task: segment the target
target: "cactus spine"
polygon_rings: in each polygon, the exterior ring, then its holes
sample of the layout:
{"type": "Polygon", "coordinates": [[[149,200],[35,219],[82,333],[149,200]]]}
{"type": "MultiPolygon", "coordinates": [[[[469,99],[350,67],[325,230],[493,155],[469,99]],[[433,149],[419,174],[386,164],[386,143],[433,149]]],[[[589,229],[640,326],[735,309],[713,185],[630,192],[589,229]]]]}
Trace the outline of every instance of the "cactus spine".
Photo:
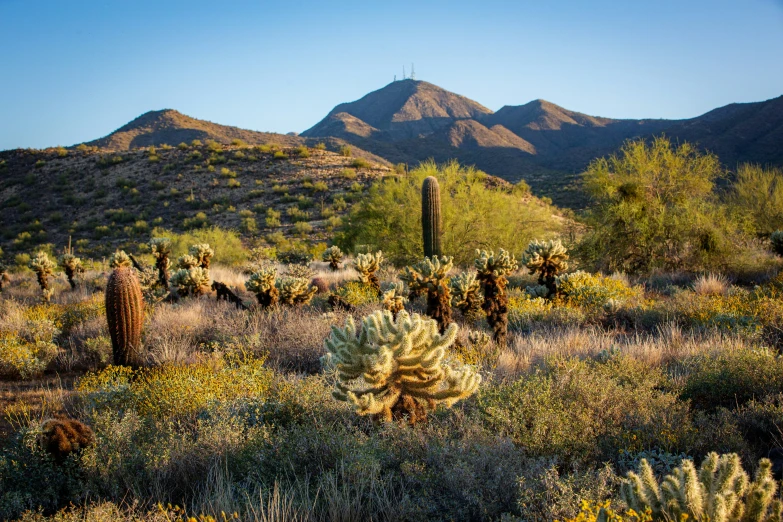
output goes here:
{"type": "Polygon", "coordinates": [[[139,367],[144,363],[141,351],[141,335],[143,323],[143,300],[140,285],[133,268],[126,266],[120,266],[114,269],[107,282],[105,301],[106,314],[115,364],[133,367],[139,367]]]}
{"type": "Polygon", "coordinates": [[[427,292],[427,315],[436,320],[439,326],[439,330],[442,334],[451,322],[451,296],[448,275],[453,267],[453,257],[444,256],[440,258],[426,258],[422,261],[412,266],[406,267],[400,276],[401,280],[408,284],[411,291],[415,294],[427,292]]]}
{"type": "Polygon", "coordinates": [[[425,179],[422,186],[422,221],[424,252],[424,256],[430,258],[442,255],[441,244],[441,221],[440,192],[437,178],[430,176],[425,179]]]}
{"type": "Polygon", "coordinates": [[[484,301],[482,307],[487,317],[487,321],[493,329],[493,338],[498,348],[504,348],[506,344],[507,332],[508,300],[505,290],[508,280],[504,277],[518,268],[517,260],[502,248],[496,257],[493,251],[476,250],[477,257],[475,264],[477,271],[477,277],[480,282],[484,296],[484,301]]]}
{"type": "Polygon", "coordinates": [[[155,265],[158,271],[158,281],[161,286],[168,290],[169,288],[169,275],[170,261],[169,257],[171,253],[171,241],[167,238],[153,238],[151,241],[151,247],[152,253],[156,260],[155,265]]]}
{"type": "Polygon", "coordinates": [[[36,255],[30,262],[29,266],[36,274],[38,283],[42,292],[42,300],[48,303],[53,295],[53,291],[49,286],[49,278],[53,276],[53,272],[55,265],[49,258],[46,252],[40,251],[36,255]]]}

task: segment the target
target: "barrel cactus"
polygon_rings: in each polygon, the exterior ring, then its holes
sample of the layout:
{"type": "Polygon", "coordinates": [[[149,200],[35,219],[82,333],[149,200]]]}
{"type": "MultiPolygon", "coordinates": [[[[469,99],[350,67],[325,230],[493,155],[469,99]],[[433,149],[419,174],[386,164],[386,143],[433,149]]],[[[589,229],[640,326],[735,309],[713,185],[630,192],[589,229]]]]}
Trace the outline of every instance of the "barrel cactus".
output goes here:
{"type": "Polygon", "coordinates": [[[379,295],[381,292],[380,283],[376,273],[384,259],[381,250],[374,254],[370,253],[356,255],[357,256],[353,263],[354,267],[359,274],[359,278],[362,283],[372,286],[379,295]]]}
{"type": "Polygon", "coordinates": [[[322,260],[329,263],[330,270],[336,271],[340,269],[340,263],[342,262],[344,255],[340,248],[335,245],[328,248],[323,252],[322,256],[322,260]]]}
{"type": "Polygon", "coordinates": [[[179,296],[199,296],[208,292],[211,284],[209,271],[199,266],[194,266],[190,268],[181,268],[174,272],[169,281],[171,287],[175,288],[179,296]]]}
{"type": "Polygon", "coordinates": [[[310,285],[307,279],[292,277],[284,277],[277,280],[275,284],[278,290],[281,303],[292,306],[296,306],[309,303],[317,291],[316,287],[310,285]]]}
{"type": "Polygon", "coordinates": [[[562,244],[560,240],[552,240],[541,242],[534,240],[528,246],[523,255],[522,261],[527,267],[531,274],[539,273],[539,284],[546,286],[550,297],[555,295],[557,291],[556,282],[556,277],[561,273],[568,269],[568,259],[567,250],[562,244]]]}
{"type": "Polygon", "coordinates": [[[442,255],[441,246],[441,216],[440,191],[437,178],[430,176],[425,179],[422,185],[422,226],[423,234],[424,256],[430,258],[442,255]]]}
{"type": "Polygon", "coordinates": [[[452,297],[452,304],[460,310],[466,318],[474,319],[479,317],[482,312],[481,306],[483,302],[483,297],[481,294],[481,286],[474,272],[465,272],[453,277],[450,281],[450,285],[452,297]]]}
{"type": "Polygon", "coordinates": [[[214,255],[214,251],[209,244],[203,243],[205,244],[198,244],[192,245],[189,249],[189,254],[197,259],[197,265],[204,269],[209,270],[211,259],[214,255]]]}
{"type": "Polygon", "coordinates": [[[440,257],[426,258],[422,261],[412,266],[406,267],[400,276],[401,280],[407,284],[413,293],[421,293],[426,292],[427,298],[427,315],[436,320],[440,331],[444,332],[451,322],[451,296],[448,275],[453,267],[453,257],[440,257]]]}
{"type": "Polygon", "coordinates": [[[105,296],[106,315],[115,364],[124,366],[139,367],[144,363],[141,347],[141,336],[143,324],[143,301],[141,287],[134,270],[129,266],[119,266],[113,270],[108,279],[105,296]]]}
{"type": "Polygon", "coordinates": [[[49,278],[53,276],[55,265],[49,258],[46,252],[40,251],[35,256],[29,263],[29,268],[33,270],[36,274],[37,280],[42,292],[42,298],[44,302],[49,302],[53,294],[53,289],[50,288],[49,283],[49,278]]]}
{"type": "Polygon", "coordinates": [[[405,311],[400,311],[395,319],[389,310],[375,312],[362,320],[361,331],[357,330],[353,318],[349,317],[343,329],[332,325],[332,334],[324,341],[328,352],[321,360],[326,367],[336,367],[337,375],[333,396],[352,405],[358,415],[369,415],[378,420],[388,421],[406,419],[411,425],[424,420],[429,412],[441,404],[449,407],[456,402],[473,394],[478,388],[481,378],[471,367],[445,362],[446,354],[456,339],[458,328],[453,322],[443,334],[439,333],[436,321],[416,314],[410,315],[405,311]]]}
{"type": "Polygon", "coordinates": [[[275,305],[278,301],[278,291],[275,284],[276,282],[277,270],[273,267],[263,267],[259,270],[251,274],[249,278],[245,283],[245,286],[248,291],[256,295],[257,300],[262,307],[267,308],[275,305]]]}
{"type": "Polygon", "coordinates": [[[155,266],[158,271],[158,282],[163,288],[168,289],[169,285],[169,270],[171,266],[170,258],[171,250],[171,240],[167,238],[153,238],[150,243],[152,254],[155,259],[155,266]]]}
{"type": "Polygon", "coordinates": [[[484,301],[482,307],[493,330],[493,339],[499,348],[504,348],[506,344],[507,332],[508,300],[505,289],[508,282],[505,276],[518,269],[517,259],[502,248],[497,255],[492,251],[476,250],[477,257],[475,261],[475,266],[478,272],[477,277],[480,283],[484,297],[484,301]]]}

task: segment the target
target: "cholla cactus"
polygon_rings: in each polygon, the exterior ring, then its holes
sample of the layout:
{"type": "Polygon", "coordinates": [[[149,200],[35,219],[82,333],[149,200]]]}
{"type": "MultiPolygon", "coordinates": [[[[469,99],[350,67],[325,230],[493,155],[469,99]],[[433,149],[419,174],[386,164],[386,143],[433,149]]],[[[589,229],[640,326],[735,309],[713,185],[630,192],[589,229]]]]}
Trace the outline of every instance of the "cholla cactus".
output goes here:
{"type": "Polygon", "coordinates": [[[199,266],[195,266],[190,268],[181,268],[174,272],[170,280],[170,285],[176,289],[177,293],[181,296],[199,296],[209,291],[210,283],[210,277],[209,270],[203,268],[199,266]]]}
{"type": "Polygon", "coordinates": [[[132,267],[132,262],[129,255],[122,250],[117,250],[110,258],[109,262],[110,268],[115,269],[121,267],[132,267]]]}
{"type": "Polygon", "coordinates": [[[38,283],[42,292],[42,298],[44,302],[49,302],[53,294],[53,290],[49,286],[49,278],[53,276],[53,272],[55,265],[49,258],[46,252],[40,251],[36,255],[29,263],[29,268],[33,270],[36,274],[38,283]]]}
{"type": "Polygon", "coordinates": [[[733,522],[756,521],[770,522],[783,520],[783,504],[774,498],[778,486],[771,473],[771,462],[767,459],[761,459],[754,481],[750,484],[747,473],[743,470],[739,457],[735,454],[719,455],[713,452],[706,457],[697,471],[693,462],[687,459],[659,484],[650,465],[644,458],[641,462],[638,474],[630,471],[621,487],[621,496],[631,510],[641,512],[650,509],[655,520],[683,520],[733,522]]]}
{"type": "Polygon", "coordinates": [[[404,306],[408,301],[404,294],[405,292],[404,284],[400,283],[389,283],[382,295],[382,305],[384,309],[390,311],[395,318],[400,311],[404,310],[404,306]]]}
{"type": "Polygon", "coordinates": [[[472,272],[465,272],[451,278],[450,285],[452,296],[452,304],[460,310],[466,318],[477,318],[481,313],[481,306],[483,302],[483,297],[481,294],[480,282],[476,279],[476,274],[472,272]]]}
{"type": "Polygon", "coordinates": [[[75,277],[79,274],[84,272],[84,269],[82,265],[81,259],[75,256],[70,252],[66,252],[58,258],[58,262],[63,269],[65,273],[72,290],[75,290],[76,286],[75,277]]]}
{"type": "Polygon", "coordinates": [[[533,299],[538,298],[545,298],[550,293],[547,287],[543,285],[536,285],[534,286],[527,286],[525,290],[529,297],[533,299]]]}
{"type": "Polygon", "coordinates": [[[177,261],[177,265],[179,269],[188,269],[200,266],[198,258],[190,254],[186,254],[179,257],[177,261]]]}
{"type": "Polygon", "coordinates": [[[247,290],[255,294],[260,305],[265,308],[273,306],[278,302],[278,291],[275,285],[277,273],[275,267],[263,267],[258,271],[253,273],[245,284],[247,290]]]}
{"type": "Polygon", "coordinates": [[[209,271],[211,258],[214,256],[214,251],[209,244],[203,243],[205,244],[198,244],[192,245],[189,249],[189,254],[195,258],[196,258],[198,266],[209,271]]]}
{"type": "Polygon", "coordinates": [[[380,295],[380,283],[376,274],[377,271],[384,260],[382,252],[379,251],[374,254],[370,253],[364,254],[358,254],[354,262],[354,267],[359,273],[359,278],[362,283],[371,285],[380,295]]]}
{"type": "Polygon", "coordinates": [[[8,269],[6,265],[2,263],[0,263],[0,292],[2,292],[5,283],[10,281],[10,279],[8,273],[8,269]]]}
{"type": "Polygon", "coordinates": [[[338,373],[333,396],[337,399],[352,404],[359,415],[371,415],[376,419],[389,421],[407,416],[411,425],[426,418],[427,411],[435,409],[439,403],[449,407],[456,402],[473,394],[478,388],[481,378],[472,368],[464,366],[451,366],[444,362],[446,351],[454,342],[459,327],[452,323],[443,334],[439,334],[436,321],[415,314],[411,316],[405,311],[400,311],[395,321],[391,312],[384,310],[375,312],[362,320],[361,332],[357,331],[353,318],[349,317],[344,328],[332,327],[332,333],[325,343],[328,354],[321,360],[326,365],[335,365],[338,373]]]}
{"type": "Polygon", "coordinates": [[[306,304],[310,302],[317,291],[316,286],[310,286],[309,280],[295,277],[284,277],[277,280],[275,285],[278,290],[281,302],[290,306],[306,304]]]}
{"type": "Polygon", "coordinates": [[[557,275],[568,269],[568,265],[567,261],[569,257],[566,249],[562,244],[560,240],[552,240],[541,242],[534,240],[528,246],[523,256],[523,262],[527,267],[531,274],[539,273],[539,284],[546,286],[549,292],[548,296],[553,296],[557,290],[555,280],[557,275]]]}
{"type": "Polygon", "coordinates": [[[505,289],[508,282],[505,276],[518,268],[517,259],[502,248],[497,255],[492,251],[476,250],[477,257],[475,261],[475,265],[478,272],[477,277],[480,283],[484,296],[484,301],[482,307],[487,317],[488,322],[493,329],[493,338],[498,348],[504,348],[506,344],[507,331],[508,301],[505,289]]]}
{"type": "Polygon", "coordinates": [[[341,261],[342,262],[344,255],[340,248],[335,245],[328,248],[323,252],[322,257],[322,261],[329,262],[329,266],[331,270],[335,271],[339,270],[341,261]]]}
{"type": "Polygon", "coordinates": [[[777,230],[770,235],[770,242],[772,246],[773,251],[779,256],[783,256],[783,231],[777,230]]]}
{"type": "Polygon", "coordinates": [[[315,273],[313,270],[311,270],[308,264],[304,265],[300,264],[289,264],[286,266],[285,275],[291,277],[310,280],[314,277],[315,273]]]}
{"type": "Polygon", "coordinates": [[[170,260],[171,248],[171,240],[167,238],[152,238],[150,243],[152,254],[156,260],[155,265],[158,272],[158,283],[164,288],[168,289],[169,279],[169,271],[171,264],[170,260]]]}
{"type": "Polygon", "coordinates": [[[450,294],[448,274],[453,269],[453,258],[446,256],[440,257],[424,258],[424,260],[412,266],[406,267],[400,276],[401,280],[407,283],[411,291],[415,294],[426,292],[427,296],[427,314],[438,322],[439,329],[442,334],[451,322],[450,294]]]}

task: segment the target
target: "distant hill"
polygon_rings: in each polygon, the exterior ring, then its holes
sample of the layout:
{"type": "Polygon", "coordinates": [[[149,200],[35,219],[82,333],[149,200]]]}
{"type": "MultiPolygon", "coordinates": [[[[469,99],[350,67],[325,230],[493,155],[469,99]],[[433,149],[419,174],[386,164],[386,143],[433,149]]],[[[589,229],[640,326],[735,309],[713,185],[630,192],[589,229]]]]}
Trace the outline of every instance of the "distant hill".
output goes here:
{"type": "Polygon", "coordinates": [[[614,152],[628,139],[665,134],[676,140],[687,140],[716,153],[730,169],[740,161],[783,166],[783,96],[764,102],[730,105],[688,120],[642,119],[615,119],[582,114],[539,99],[520,106],[505,106],[495,113],[473,101],[426,82],[411,80],[394,82],[355,101],[338,105],[320,122],[300,135],[309,138],[338,138],[394,162],[416,163],[428,158],[443,161],[454,158],[512,182],[525,179],[537,194],[550,196],[559,205],[579,207],[586,202],[575,181],[591,160],[614,152]]]}
{"type": "MultiPolygon", "coordinates": [[[[324,142],[330,150],[339,150],[346,142],[338,138],[327,136],[317,139],[307,139],[296,135],[262,132],[222,125],[190,117],[172,109],[164,109],[145,113],[106,136],[86,143],[85,145],[103,150],[120,151],[156,146],[167,145],[176,146],[181,143],[190,143],[194,140],[199,140],[205,143],[210,140],[227,145],[238,140],[249,145],[274,145],[288,147],[303,145],[313,146],[318,142],[324,142]]],[[[366,151],[354,147],[353,154],[385,165],[386,160],[366,151]]]]}

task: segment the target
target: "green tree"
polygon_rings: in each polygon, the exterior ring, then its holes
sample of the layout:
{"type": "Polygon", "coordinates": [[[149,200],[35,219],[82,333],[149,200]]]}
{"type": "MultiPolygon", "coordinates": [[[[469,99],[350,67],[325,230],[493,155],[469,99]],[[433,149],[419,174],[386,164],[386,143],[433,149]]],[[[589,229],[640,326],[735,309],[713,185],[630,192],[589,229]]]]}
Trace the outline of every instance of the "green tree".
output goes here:
{"type": "Polygon", "coordinates": [[[760,166],[744,164],[739,167],[728,200],[734,211],[749,233],[763,237],[767,237],[777,230],[783,229],[783,169],[765,169],[760,166]]]}
{"type": "Polygon", "coordinates": [[[421,185],[426,176],[435,176],[441,187],[442,225],[442,248],[444,255],[453,256],[455,265],[467,266],[473,263],[475,250],[500,247],[519,252],[523,251],[534,237],[556,237],[562,228],[561,221],[554,216],[552,207],[534,199],[523,199],[512,191],[488,186],[488,176],[483,172],[451,162],[440,166],[429,160],[406,175],[390,177],[374,183],[357,204],[352,207],[343,229],[336,238],[337,244],[345,251],[352,251],[356,245],[368,245],[371,250],[382,249],[394,265],[403,266],[420,261],[423,256],[423,247],[421,211],[421,185]]]}
{"type": "Polygon", "coordinates": [[[581,258],[593,261],[598,269],[643,272],[656,268],[669,269],[697,269],[721,261],[729,249],[732,226],[714,192],[715,180],[724,174],[717,156],[709,153],[700,153],[688,142],[675,146],[666,137],[657,137],[650,143],[640,140],[626,142],[619,153],[593,161],[583,176],[584,186],[592,198],[593,205],[588,212],[588,221],[592,228],[580,245],[581,258]]]}

